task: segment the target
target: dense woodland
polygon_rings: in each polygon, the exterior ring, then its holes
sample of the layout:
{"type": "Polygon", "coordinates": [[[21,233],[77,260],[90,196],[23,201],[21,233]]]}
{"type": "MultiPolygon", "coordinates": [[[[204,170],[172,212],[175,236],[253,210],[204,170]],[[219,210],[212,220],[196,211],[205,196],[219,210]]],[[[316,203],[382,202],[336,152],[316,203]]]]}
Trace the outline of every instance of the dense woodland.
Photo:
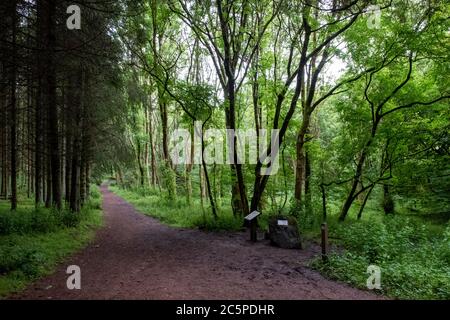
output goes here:
{"type": "MultiPolygon", "coordinates": [[[[286,215],[295,217],[302,229],[315,229],[322,220],[374,219],[388,215],[425,217],[425,221],[438,221],[440,233],[448,225],[450,178],[450,80],[449,4],[443,0],[368,1],[324,0],[181,0],[109,1],[3,0],[0,5],[0,164],[0,198],[9,202],[12,212],[26,199],[33,199],[35,206],[79,212],[88,199],[93,185],[107,180],[141,199],[154,196],[165,211],[170,204],[189,215],[199,213],[213,225],[228,217],[239,221],[253,210],[260,210],[264,216],[286,215]],[[261,141],[260,129],[279,129],[279,169],[276,175],[262,175],[264,163],[209,164],[205,163],[180,165],[173,162],[171,136],[175,129],[183,128],[194,134],[196,121],[201,123],[201,134],[210,129],[254,129],[261,141]],[[81,28],[70,30],[65,23],[72,14],[65,12],[72,3],[80,7],[81,28]]],[[[236,161],[239,142],[235,137],[224,146],[236,161]]]]}

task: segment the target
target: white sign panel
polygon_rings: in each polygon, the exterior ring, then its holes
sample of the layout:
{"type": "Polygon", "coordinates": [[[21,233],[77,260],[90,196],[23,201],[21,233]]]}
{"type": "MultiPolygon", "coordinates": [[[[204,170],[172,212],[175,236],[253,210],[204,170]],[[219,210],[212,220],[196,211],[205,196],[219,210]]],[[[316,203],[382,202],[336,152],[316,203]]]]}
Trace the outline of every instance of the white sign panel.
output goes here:
{"type": "Polygon", "coordinates": [[[250,221],[252,220],[259,215],[260,215],[260,212],[256,211],[254,211],[252,212],[244,218],[246,219],[244,220],[248,220],[250,221]]]}

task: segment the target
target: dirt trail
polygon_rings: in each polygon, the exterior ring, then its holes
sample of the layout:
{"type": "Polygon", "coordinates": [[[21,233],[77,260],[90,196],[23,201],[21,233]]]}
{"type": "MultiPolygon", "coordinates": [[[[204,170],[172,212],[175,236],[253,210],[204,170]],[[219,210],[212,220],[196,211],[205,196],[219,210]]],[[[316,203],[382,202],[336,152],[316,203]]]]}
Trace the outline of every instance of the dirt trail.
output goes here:
{"type": "Polygon", "coordinates": [[[163,225],[154,219],[139,213],[129,204],[102,186],[104,201],[105,227],[98,232],[94,241],[85,249],[71,257],[57,268],[55,273],[34,283],[22,293],[12,298],[21,299],[375,299],[380,298],[369,292],[358,290],[341,283],[330,281],[305,266],[306,262],[319,251],[316,246],[311,246],[305,250],[288,250],[271,247],[267,242],[249,243],[246,233],[210,233],[197,230],[173,228],[163,225]],[[81,267],[81,290],[67,290],[66,285],[66,267],[73,264],[81,267]]]}

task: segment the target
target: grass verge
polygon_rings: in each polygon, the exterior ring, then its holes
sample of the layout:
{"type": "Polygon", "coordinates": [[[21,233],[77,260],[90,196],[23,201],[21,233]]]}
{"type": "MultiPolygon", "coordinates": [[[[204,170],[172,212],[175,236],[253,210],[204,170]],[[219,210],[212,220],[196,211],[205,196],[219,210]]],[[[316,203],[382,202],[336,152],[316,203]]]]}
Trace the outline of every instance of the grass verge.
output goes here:
{"type": "Polygon", "coordinates": [[[218,218],[214,219],[210,211],[207,207],[203,208],[199,202],[193,199],[191,204],[188,205],[185,199],[174,200],[169,200],[161,196],[160,192],[147,189],[123,189],[116,186],[109,186],[110,190],[130,203],[138,210],[146,215],[153,217],[168,225],[176,227],[197,228],[213,231],[218,230],[241,230],[243,222],[242,218],[233,216],[230,208],[221,208],[218,214],[218,218]]]}
{"type": "Polygon", "coordinates": [[[337,222],[337,216],[329,217],[330,240],[341,249],[334,251],[329,257],[328,263],[324,263],[319,259],[315,259],[312,263],[312,267],[318,270],[331,279],[343,281],[359,288],[367,289],[368,266],[372,265],[379,266],[381,273],[381,290],[376,290],[381,294],[398,299],[450,299],[450,223],[436,225],[431,221],[407,216],[403,214],[385,215],[379,211],[366,212],[366,218],[359,221],[350,217],[344,222],[337,222]]]}
{"type": "Polygon", "coordinates": [[[8,202],[0,202],[0,299],[6,298],[9,294],[22,290],[31,282],[51,273],[59,262],[63,261],[66,257],[84,247],[93,237],[96,229],[102,225],[103,221],[101,211],[101,195],[97,188],[92,188],[91,198],[77,217],[65,210],[58,212],[56,210],[39,208],[35,210],[31,200],[22,200],[17,212],[10,212],[8,202]]]}

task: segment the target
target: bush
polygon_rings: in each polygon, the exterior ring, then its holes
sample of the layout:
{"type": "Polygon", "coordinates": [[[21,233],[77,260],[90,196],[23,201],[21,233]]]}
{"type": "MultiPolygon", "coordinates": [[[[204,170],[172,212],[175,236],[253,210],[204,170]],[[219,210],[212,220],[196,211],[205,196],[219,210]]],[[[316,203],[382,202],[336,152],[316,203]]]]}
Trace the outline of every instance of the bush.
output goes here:
{"type": "Polygon", "coordinates": [[[211,215],[206,215],[202,217],[198,216],[192,221],[193,226],[197,227],[201,229],[212,230],[238,230],[242,228],[243,224],[243,219],[234,217],[231,213],[223,213],[216,219],[211,215]]]}
{"type": "Polygon", "coordinates": [[[22,201],[16,212],[10,212],[8,203],[0,202],[0,297],[22,288],[30,281],[49,272],[58,261],[68,254],[72,253],[86,243],[93,235],[93,227],[99,227],[102,221],[100,211],[91,209],[96,206],[95,202],[101,203],[101,194],[92,187],[91,200],[85,205],[79,214],[74,214],[68,210],[61,210],[41,208],[35,209],[31,201],[22,201]]]}
{"type": "Polygon", "coordinates": [[[313,262],[312,266],[334,279],[338,279],[365,289],[368,275],[366,273],[367,267],[372,264],[379,266],[381,270],[382,292],[393,297],[412,299],[450,299],[450,293],[450,228],[448,224],[441,237],[436,229],[424,224],[419,220],[409,219],[402,216],[394,216],[388,215],[378,219],[372,219],[364,221],[354,221],[350,220],[343,223],[330,223],[330,235],[339,239],[338,243],[346,249],[343,253],[336,252],[330,255],[329,262],[324,264],[318,259],[313,262]]]}
{"type": "Polygon", "coordinates": [[[27,226],[24,222],[23,226],[26,231],[21,233],[30,233],[34,232],[41,233],[45,233],[50,232],[61,226],[63,222],[61,218],[61,214],[58,210],[54,209],[49,209],[39,208],[31,211],[31,225],[27,226]]]}
{"type": "Polygon", "coordinates": [[[66,209],[58,210],[53,208],[49,209],[45,208],[36,208],[28,211],[18,212],[13,212],[8,210],[4,211],[0,211],[0,235],[15,234],[44,233],[52,232],[61,227],[74,227],[79,223],[80,219],[79,214],[75,214],[66,209]]]}
{"type": "Polygon", "coordinates": [[[87,211],[101,209],[101,194],[97,186],[92,186],[90,189],[90,198],[83,207],[80,213],[76,214],[71,212],[67,207],[60,210],[53,208],[48,209],[41,207],[35,208],[29,205],[29,209],[20,208],[15,212],[11,211],[6,207],[0,209],[0,235],[16,234],[45,233],[51,232],[63,227],[73,227],[77,226],[87,211]]]}
{"type": "Polygon", "coordinates": [[[90,200],[97,200],[102,198],[102,196],[99,188],[95,185],[91,185],[90,187],[90,191],[89,196],[90,194],[90,200]]]}
{"type": "Polygon", "coordinates": [[[32,277],[36,276],[41,270],[40,266],[42,266],[44,261],[44,257],[37,249],[33,247],[13,246],[0,246],[0,274],[11,272],[11,271],[20,272],[27,276],[32,277]]]}

